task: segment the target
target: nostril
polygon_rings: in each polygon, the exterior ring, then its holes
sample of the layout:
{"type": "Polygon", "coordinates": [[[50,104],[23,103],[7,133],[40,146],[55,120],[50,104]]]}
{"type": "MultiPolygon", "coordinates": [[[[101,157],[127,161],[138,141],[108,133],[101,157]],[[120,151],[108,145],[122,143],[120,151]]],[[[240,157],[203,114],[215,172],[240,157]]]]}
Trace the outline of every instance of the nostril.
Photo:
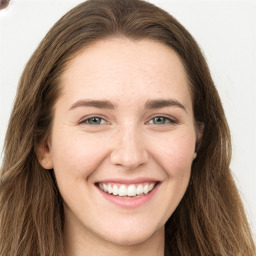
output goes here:
{"type": "Polygon", "coordinates": [[[7,8],[9,4],[10,0],[0,0],[0,10],[7,8]]]}
{"type": "Polygon", "coordinates": [[[144,164],[148,161],[148,155],[147,151],[139,146],[133,146],[129,145],[125,147],[121,147],[117,148],[111,153],[110,160],[112,164],[122,166],[127,168],[128,169],[133,170],[140,166],[144,164]]]}

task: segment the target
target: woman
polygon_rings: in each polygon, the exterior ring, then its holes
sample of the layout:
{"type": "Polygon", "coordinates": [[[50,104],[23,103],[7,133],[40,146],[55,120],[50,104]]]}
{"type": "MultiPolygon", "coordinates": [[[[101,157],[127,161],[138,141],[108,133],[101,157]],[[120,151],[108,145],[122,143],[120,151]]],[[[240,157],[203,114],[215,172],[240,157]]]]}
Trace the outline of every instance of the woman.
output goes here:
{"type": "Polygon", "coordinates": [[[231,153],[230,134],[222,106],[205,61],[194,39],[174,18],[162,10],[144,1],[132,0],[89,0],[73,9],[57,22],[43,40],[29,61],[21,78],[15,103],[6,136],[0,188],[0,255],[73,255],[247,255],[255,255],[255,249],[243,207],[229,169],[231,153]]]}

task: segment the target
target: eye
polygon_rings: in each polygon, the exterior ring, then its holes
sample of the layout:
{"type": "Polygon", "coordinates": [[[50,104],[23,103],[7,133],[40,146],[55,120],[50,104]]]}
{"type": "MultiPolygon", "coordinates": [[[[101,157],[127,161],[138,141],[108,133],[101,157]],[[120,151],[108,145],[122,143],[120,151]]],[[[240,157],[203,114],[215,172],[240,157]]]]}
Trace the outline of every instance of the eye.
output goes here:
{"type": "Polygon", "coordinates": [[[170,118],[168,118],[164,116],[157,116],[153,118],[147,123],[152,124],[159,125],[163,125],[169,123],[174,124],[178,123],[176,121],[170,118]]]}
{"type": "Polygon", "coordinates": [[[97,116],[93,116],[86,119],[83,119],[83,120],[79,122],[79,124],[83,124],[96,125],[100,125],[108,123],[102,118],[97,116]]]}

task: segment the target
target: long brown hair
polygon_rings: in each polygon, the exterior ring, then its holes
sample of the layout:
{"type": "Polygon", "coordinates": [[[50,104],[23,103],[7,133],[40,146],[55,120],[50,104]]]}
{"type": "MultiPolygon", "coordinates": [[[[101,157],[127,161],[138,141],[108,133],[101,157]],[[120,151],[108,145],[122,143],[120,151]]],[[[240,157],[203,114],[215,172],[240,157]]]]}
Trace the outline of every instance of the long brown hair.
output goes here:
{"type": "Polygon", "coordinates": [[[185,195],[179,205],[166,224],[165,232],[165,255],[180,256],[208,255],[235,256],[255,256],[255,248],[240,198],[229,169],[231,154],[230,133],[220,99],[216,90],[205,60],[196,42],[188,32],[180,23],[167,13],[154,5],[138,0],[89,0],[77,6],[60,19],[47,34],[38,47],[27,64],[20,80],[15,103],[10,120],[5,140],[3,164],[1,169],[0,192],[0,256],[25,256],[37,255],[44,256],[60,256],[64,254],[62,234],[64,219],[62,200],[55,181],[53,171],[45,170],[40,166],[36,152],[37,145],[49,135],[53,116],[53,107],[61,92],[61,88],[59,79],[71,59],[85,47],[99,40],[110,37],[126,37],[134,40],[147,39],[155,40],[167,45],[176,51],[184,65],[189,82],[196,125],[204,126],[203,136],[200,143],[197,147],[197,157],[192,166],[191,179],[185,195]]]}

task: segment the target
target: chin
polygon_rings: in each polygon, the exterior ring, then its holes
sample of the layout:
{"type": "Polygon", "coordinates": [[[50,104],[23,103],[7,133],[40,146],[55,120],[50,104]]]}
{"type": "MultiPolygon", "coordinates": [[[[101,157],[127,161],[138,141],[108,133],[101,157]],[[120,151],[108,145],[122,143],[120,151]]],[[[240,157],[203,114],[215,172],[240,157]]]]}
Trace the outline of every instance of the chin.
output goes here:
{"type": "Polygon", "coordinates": [[[145,243],[146,242],[159,236],[160,238],[161,234],[161,231],[163,231],[163,237],[164,235],[164,228],[160,229],[162,230],[151,231],[143,229],[144,230],[138,230],[135,232],[115,232],[114,235],[112,231],[109,237],[104,236],[106,237],[105,238],[108,242],[121,246],[133,246],[145,243]]]}

